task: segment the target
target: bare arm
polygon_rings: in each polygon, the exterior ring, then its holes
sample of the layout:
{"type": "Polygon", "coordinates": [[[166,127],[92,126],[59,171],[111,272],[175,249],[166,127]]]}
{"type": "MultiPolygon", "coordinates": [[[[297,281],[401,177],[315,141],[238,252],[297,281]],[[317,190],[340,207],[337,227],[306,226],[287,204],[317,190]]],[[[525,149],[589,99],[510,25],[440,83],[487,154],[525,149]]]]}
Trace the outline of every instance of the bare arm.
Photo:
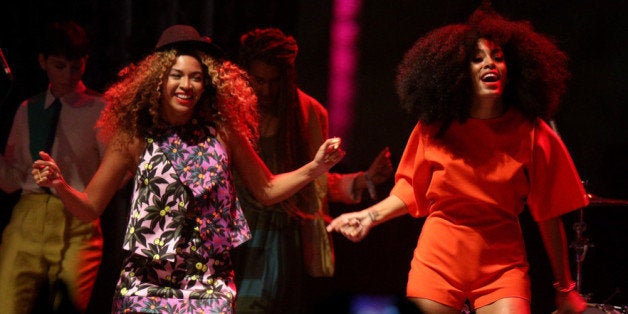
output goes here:
{"type": "Polygon", "coordinates": [[[272,174],[266,165],[253,149],[249,142],[240,135],[234,132],[227,134],[221,133],[221,139],[226,143],[231,155],[234,168],[240,175],[246,187],[257,200],[264,205],[271,205],[283,201],[297,192],[313,180],[324,174],[341,159],[345,153],[339,146],[340,144],[339,139],[328,139],[321,145],[313,160],[296,170],[279,174],[272,174]]]}
{"type": "Polygon", "coordinates": [[[575,290],[575,284],[571,275],[568,257],[567,242],[563,224],[561,218],[552,218],[538,223],[541,235],[552,269],[553,274],[556,282],[555,286],[557,290],[557,299],[558,313],[582,313],[586,307],[586,303],[582,296],[575,290]]]}
{"type": "Polygon", "coordinates": [[[118,189],[129,179],[135,164],[132,151],[136,151],[139,145],[137,141],[131,145],[128,141],[124,142],[119,138],[113,140],[107,148],[98,169],[84,191],[79,191],[70,186],[64,179],[55,161],[45,152],[40,152],[41,160],[34,161],[32,174],[40,186],[54,188],[68,211],[83,221],[88,222],[98,218],[118,189]]]}
{"type": "Polygon", "coordinates": [[[313,180],[329,171],[331,167],[341,160],[345,153],[339,146],[340,144],[339,139],[328,139],[321,145],[314,159],[305,165],[293,171],[279,174],[272,174],[264,163],[254,150],[247,140],[237,133],[226,134],[222,132],[221,139],[227,144],[235,171],[237,171],[247,188],[256,199],[264,205],[271,205],[284,200],[291,196],[313,180]]]}
{"type": "Polygon", "coordinates": [[[377,225],[403,215],[407,213],[407,209],[403,201],[396,196],[391,195],[374,205],[363,210],[350,213],[343,214],[333,220],[327,227],[328,232],[336,231],[341,233],[350,240],[356,242],[360,241],[367,235],[371,228],[377,225]]]}

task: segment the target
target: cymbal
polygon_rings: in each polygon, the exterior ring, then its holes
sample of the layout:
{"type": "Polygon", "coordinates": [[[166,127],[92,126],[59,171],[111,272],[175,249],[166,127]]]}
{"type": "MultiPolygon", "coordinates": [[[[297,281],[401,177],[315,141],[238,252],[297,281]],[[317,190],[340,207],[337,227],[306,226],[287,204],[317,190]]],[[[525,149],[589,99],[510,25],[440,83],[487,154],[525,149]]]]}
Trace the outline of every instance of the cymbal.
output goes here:
{"type": "Polygon", "coordinates": [[[588,193],[586,195],[589,200],[589,206],[596,205],[615,205],[628,206],[628,200],[615,199],[607,198],[600,197],[593,194],[588,193]]]}

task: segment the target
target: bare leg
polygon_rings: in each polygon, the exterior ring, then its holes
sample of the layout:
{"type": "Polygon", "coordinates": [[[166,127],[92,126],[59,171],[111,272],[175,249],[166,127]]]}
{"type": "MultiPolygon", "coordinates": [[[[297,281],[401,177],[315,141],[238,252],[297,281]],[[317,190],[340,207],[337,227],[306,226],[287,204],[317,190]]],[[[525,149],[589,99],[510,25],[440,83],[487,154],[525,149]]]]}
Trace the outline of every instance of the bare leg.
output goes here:
{"type": "Polygon", "coordinates": [[[415,304],[419,309],[421,313],[432,314],[460,314],[461,310],[427,299],[421,298],[409,298],[409,300],[415,304]]]}
{"type": "Polygon", "coordinates": [[[510,298],[504,298],[496,301],[488,305],[476,309],[476,314],[523,314],[530,313],[530,306],[529,301],[521,298],[512,297],[510,298]]]}

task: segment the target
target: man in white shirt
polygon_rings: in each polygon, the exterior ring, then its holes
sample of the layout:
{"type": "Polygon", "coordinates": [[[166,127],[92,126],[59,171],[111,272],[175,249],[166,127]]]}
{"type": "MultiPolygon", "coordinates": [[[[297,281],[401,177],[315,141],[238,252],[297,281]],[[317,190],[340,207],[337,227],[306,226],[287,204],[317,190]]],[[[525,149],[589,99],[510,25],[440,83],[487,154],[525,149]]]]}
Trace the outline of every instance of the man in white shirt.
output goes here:
{"type": "Polygon", "coordinates": [[[37,159],[39,151],[46,151],[54,156],[68,183],[78,189],[84,189],[99,165],[104,148],[98,141],[94,127],[105,104],[101,95],[87,88],[82,81],[88,54],[88,43],[84,28],[72,22],[53,23],[48,30],[39,52],[38,60],[41,67],[48,75],[49,85],[47,90],[24,101],[17,110],[4,154],[0,159],[0,188],[7,193],[12,193],[21,189],[20,199],[13,209],[11,218],[3,233],[0,245],[0,307],[3,313],[31,313],[40,292],[48,290],[52,304],[59,303],[55,298],[64,290],[77,312],[84,312],[89,301],[102,256],[102,237],[99,221],[85,223],[68,213],[54,191],[40,188],[31,175],[33,161],[37,159]]]}

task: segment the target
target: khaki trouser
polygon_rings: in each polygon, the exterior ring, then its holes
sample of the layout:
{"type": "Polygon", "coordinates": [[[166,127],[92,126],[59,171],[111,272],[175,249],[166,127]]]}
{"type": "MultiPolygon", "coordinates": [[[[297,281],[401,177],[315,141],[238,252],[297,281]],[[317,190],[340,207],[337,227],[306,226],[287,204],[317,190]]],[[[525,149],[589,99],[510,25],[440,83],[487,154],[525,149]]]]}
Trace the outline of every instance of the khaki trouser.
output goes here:
{"type": "MultiPolygon", "coordinates": [[[[61,286],[65,288],[72,303],[80,312],[86,309],[97,274],[102,255],[102,236],[98,220],[90,223],[84,223],[64,210],[64,206],[58,198],[49,194],[31,194],[22,196],[13,210],[11,219],[4,231],[0,248],[0,308],[2,313],[30,313],[42,288],[61,286]]],[[[57,296],[59,291],[50,291],[50,296],[57,296]]]]}

